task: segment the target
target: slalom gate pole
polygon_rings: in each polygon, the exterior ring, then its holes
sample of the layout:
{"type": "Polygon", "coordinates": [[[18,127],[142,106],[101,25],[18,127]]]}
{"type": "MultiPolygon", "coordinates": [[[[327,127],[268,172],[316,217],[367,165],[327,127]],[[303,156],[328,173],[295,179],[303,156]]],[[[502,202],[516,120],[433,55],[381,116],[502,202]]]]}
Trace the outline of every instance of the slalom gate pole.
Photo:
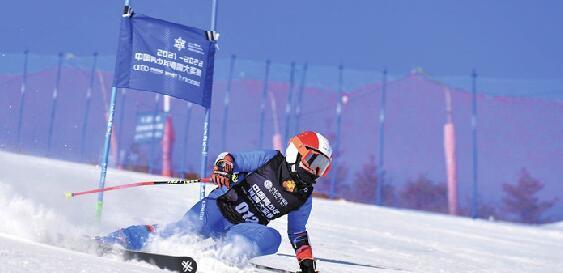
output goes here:
{"type": "MultiPolygon", "coordinates": [[[[110,142],[111,138],[113,121],[114,115],[116,98],[117,94],[117,88],[112,86],[112,92],[109,111],[107,115],[107,127],[105,137],[103,155],[101,165],[101,172],[98,186],[99,190],[104,188],[109,156],[110,142]]],[[[96,207],[96,214],[99,222],[101,218],[103,207],[103,191],[99,191],[96,207]]]]}
{"type": "MultiPolygon", "coordinates": [[[[101,171],[98,186],[99,189],[103,189],[105,185],[109,155],[110,145],[115,108],[117,93],[117,89],[114,85],[112,88],[112,93],[110,102],[110,106],[108,110],[107,119],[107,125],[105,137],[103,155],[102,160],[100,165],[101,171]]],[[[96,206],[96,214],[98,222],[100,223],[103,209],[103,191],[99,191],[96,206]]],[[[124,8],[122,16],[126,17],[130,16],[130,11],[129,0],[125,0],[124,4],[124,8]]]]}
{"type": "MultiPolygon", "coordinates": [[[[202,151],[201,158],[200,175],[203,177],[207,176],[207,161],[208,157],[209,135],[210,113],[211,112],[209,108],[205,108],[204,127],[203,132],[202,151]]],[[[205,184],[201,184],[200,187],[200,200],[204,198],[206,193],[205,192],[205,184]]],[[[202,209],[203,211],[203,206],[202,209]]]]}
{"type": "Polygon", "coordinates": [[[182,180],[177,180],[155,181],[145,181],[126,184],[103,188],[94,189],[81,192],[68,192],[64,194],[68,198],[76,197],[77,196],[103,192],[108,191],[125,189],[135,187],[153,185],[164,185],[162,184],[171,185],[184,185],[198,183],[207,183],[211,182],[211,178],[202,178],[204,179],[182,180]]]}
{"type": "MultiPolygon", "coordinates": [[[[210,125],[211,107],[205,109],[203,134],[202,141],[201,166],[200,164],[200,177],[207,177],[207,165],[209,142],[209,131],[210,125]]],[[[218,4],[218,0],[212,0],[211,26],[211,31],[215,32],[217,23],[218,4]]],[[[205,185],[203,182],[200,186],[200,200],[204,198],[206,193],[205,192],[205,185]]],[[[202,213],[205,209],[205,202],[202,206],[202,213]]]]}

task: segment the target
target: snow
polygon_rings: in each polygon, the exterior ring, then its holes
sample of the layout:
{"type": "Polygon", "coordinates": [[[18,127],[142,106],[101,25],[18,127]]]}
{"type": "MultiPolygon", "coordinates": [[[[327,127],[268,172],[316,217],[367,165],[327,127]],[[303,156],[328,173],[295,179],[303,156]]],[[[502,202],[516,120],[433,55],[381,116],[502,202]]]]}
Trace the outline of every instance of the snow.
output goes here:
{"type": "MultiPolygon", "coordinates": [[[[95,219],[95,195],[77,197],[67,201],[63,192],[85,190],[97,187],[99,169],[94,166],[0,152],[0,252],[0,273],[57,272],[166,272],[145,263],[121,261],[118,257],[101,258],[93,255],[91,247],[84,243],[84,234],[102,234],[131,224],[166,223],[179,219],[197,199],[199,185],[174,185],[152,186],[109,192],[105,196],[103,221],[98,225],[95,219]]],[[[411,211],[384,208],[341,201],[315,199],[313,212],[308,227],[319,269],[324,273],[339,272],[433,272],[527,272],[563,272],[563,222],[542,227],[484,221],[411,211]]],[[[245,259],[231,260],[224,258],[234,251],[245,252],[240,246],[224,246],[220,248],[209,248],[214,243],[209,240],[196,242],[195,238],[188,236],[154,241],[149,250],[168,254],[192,256],[198,263],[198,272],[259,272],[245,265],[245,259]]],[[[298,270],[292,249],[285,237],[278,255],[255,258],[253,262],[287,269],[298,270]]],[[[161,178],[139,173],[112,170],[108,172],[107,186],[161,178]]],[[[286,219],[272,222],[273,227],[285,234],[286,219]]]]}

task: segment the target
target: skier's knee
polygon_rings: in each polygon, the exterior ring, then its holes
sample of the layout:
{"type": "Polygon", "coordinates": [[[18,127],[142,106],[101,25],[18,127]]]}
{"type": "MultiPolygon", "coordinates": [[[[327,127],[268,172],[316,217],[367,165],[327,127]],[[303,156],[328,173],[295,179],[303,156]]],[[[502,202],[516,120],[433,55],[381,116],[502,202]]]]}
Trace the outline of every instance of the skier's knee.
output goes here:
{"type": "Polygon", "coordinates": [[[154,227],[150,225],[135,225],[121,230],[126,238],[124,247],[130,250],[139,250],[143,248],[150,237],[151,233],[154,233],[154,227]]]}
{"type": "Polygon", "coordinates": [[[266,255],[270,255],[276,253],[277,253],[278,250],[282,240],[280,233],[276,230],[272,228],[268,227],[263,231],[263,232],[261,241],[264,242],[262,246],[259,246],[260,250],[260,256],[266,255]]]}
{"type": "Polygon", "coordinates": [[[237,238],[242,237],[245,241],[249,243],[254,250],[251,256],[262,256],[276,253],[281,243],[281,236],[278,231],[272,228],[257,224],[245,223],[239,224],[231,228],[227,234],[227,242],[233,242],[237,240],[237,238]]]}

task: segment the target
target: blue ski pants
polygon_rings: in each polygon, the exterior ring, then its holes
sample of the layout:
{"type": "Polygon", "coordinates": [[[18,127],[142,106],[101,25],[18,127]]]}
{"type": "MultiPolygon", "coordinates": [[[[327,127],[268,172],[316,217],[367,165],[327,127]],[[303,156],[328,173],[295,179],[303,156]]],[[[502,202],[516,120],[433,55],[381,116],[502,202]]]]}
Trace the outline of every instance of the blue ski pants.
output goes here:
{"type": "Polygon", "coordinates": [[[252,246],[252,251],[246,254],[253,257],[273,254],[277,252],[281,241],[281,235],[275,229],[256,223],[247,223],[233,224],[226,219],[219,210],[216,199],[210,197],[206,197],[193,206],[180,220],[174,223],[166,225],[162,229],[158,228],[154,232],[153,226],[139,225],[131,226],[112,233],[105,237],[101,240],[111,243],[119,243],[124,247],[131,250],[141,250],[146,244],[149,238],[156,233],[160,236],[165,238],[176,235],[196,234],[204,238],[213,238],[223,243],[240,243],[240,239],[252,246]]]}

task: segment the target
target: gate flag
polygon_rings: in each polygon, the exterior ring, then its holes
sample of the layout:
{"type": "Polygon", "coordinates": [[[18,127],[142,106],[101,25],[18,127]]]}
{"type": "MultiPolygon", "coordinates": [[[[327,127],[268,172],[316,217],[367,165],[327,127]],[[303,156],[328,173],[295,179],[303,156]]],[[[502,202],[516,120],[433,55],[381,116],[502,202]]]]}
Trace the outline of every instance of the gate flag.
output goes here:
{"type": "Polygon", "coordinates": [[[209,109],[211,102],[215,47],[215,42],[207,39],[206,31],[200,29],[169,22],[144,15],[133,13],[130,17],[122,17],[116,61],[116,66],[113,85],[118,88],[127,88],[158,93],[186,100],[209,109]]]}

